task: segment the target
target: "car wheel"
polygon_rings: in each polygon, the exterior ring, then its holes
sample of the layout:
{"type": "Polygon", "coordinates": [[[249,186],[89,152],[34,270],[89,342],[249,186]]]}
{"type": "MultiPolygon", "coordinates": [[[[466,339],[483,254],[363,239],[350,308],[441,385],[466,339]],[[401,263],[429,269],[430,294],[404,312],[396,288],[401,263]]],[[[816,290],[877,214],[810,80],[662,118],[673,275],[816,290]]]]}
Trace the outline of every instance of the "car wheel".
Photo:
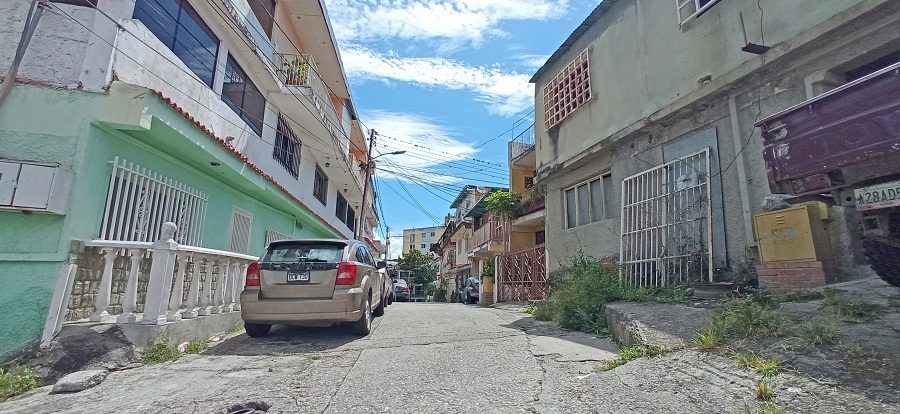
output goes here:
{"type": "Polygon", "coordinates": [[[367,298],[364,305],[362,309],[362,315],[358,321],[353,324],[353,332],[363,336],[367,336],[371,332],[372,316],[371,302],[371,298],[367,298]]]}
{"type": "Polygon", "coordinates": [[[385,305],[386,299],[382,299],[379,304],[374,310],[373,312],[374,316],[383,316],[385,313],[385,305]]]}
{"type": "Polygon", "coordinates": [[[244,326],[246,334],[251,337],[263,337],[267,335],[271,329],[271,325],[265,324],[261,324],[249,323],[245,322],[244,326]]]}

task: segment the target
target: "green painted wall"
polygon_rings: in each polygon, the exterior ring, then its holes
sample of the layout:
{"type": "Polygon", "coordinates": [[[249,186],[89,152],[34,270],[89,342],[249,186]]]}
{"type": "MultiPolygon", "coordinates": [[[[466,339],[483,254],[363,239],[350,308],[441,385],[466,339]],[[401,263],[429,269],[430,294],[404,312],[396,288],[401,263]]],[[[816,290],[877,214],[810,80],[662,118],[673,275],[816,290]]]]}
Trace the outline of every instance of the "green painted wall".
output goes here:
{"type": "MultiPolygon", "coordinates": [[[[110,162],[117,156],[203,191],[209,196],[203,235],[203,247],[228,250],[232,209],[235,205],[253,214],[249,254],[261,255],[268,228],[299,237],[334,237],[319,223],[312,223],[309,214],[289,214],[298,207],[271,192],[265,193],[264,203],[199,170],[197,165],[190,165],[123,132],[102,126],[93,121],[102,117],[101,111],[108,110],[108,96],[72,91],[64,91],[20,86],[15,88],[0,113],[0,158],[59,163],[64,168],[74,173],[66,216],[39,213],[27,214],[16,211],[0,211],[0,284],[0,333],[0,357],[39,338],[45,323],[55,284],[72,239],[90,240],[98,237],[112,166],[110,162]],[[301,221],[302,227],[295,226],[295,220],[301,221]]],[[[176,112],[154,97],[132,102],[150,109],[168,125],[178,125],[195,140],[208,140],[199,148],[181,136],[172,135],[172,129],[150,129],[151,138],[169,142],[184,141],[186,150],[202,152],[205,147],[213,157],[232,157],[222,166],[235,165],[235,159],[176,112]]],[[[272,187],[253,172],[227,170],[230,179],[249,180],[263,184],[267,191],[272,187]]]]}

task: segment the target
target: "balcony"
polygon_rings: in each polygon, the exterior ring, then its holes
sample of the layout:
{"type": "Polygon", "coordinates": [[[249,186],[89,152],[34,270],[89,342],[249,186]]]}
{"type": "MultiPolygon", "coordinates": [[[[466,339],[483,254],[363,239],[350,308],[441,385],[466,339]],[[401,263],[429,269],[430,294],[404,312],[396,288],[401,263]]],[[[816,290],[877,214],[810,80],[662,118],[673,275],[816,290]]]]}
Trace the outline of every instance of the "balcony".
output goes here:
{"type": "Polygon", "coordinates": [[[477,256],[481,253],[502,252],[508,235],[508,225],[506,221],[495,219],[490,219],[480,228],[475,231],[473,235],[473,240],[475,249],[471,252],[477,256]]]}
{"type": "Polygon", "coordinates": [[[508,152],[510,165],[516,164],[520,159],[525,158],[528,154],[532,154],[535,146],[535,141],[534,124],[522,132],[515,138],[508,143],[508,152]]]}

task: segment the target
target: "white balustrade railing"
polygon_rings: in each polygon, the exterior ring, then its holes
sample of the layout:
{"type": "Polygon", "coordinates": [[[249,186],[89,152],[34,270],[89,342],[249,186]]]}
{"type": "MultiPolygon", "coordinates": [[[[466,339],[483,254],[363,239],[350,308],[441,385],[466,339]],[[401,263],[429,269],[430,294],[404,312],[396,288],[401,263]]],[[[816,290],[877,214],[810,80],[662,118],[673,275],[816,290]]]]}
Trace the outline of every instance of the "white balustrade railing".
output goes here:
{"type": "Polygon", "coordinates": [[[95,300],[95,312],[89,316],[91,321],[100,322],[111,321],[111,299],[113,283],[114,261],[119,257],[130,259],[130,268],[121,301],[122,312],[114,319],[121,324],[135,322],[139,319],[137,314],[140,285],[140,263],[145,258],[150,258],[152,262],[146,287],[141,324],[160,325],[181,320],[241,310],[238,295],[244,286],[244,275],[250,262],[257,260],[254,256],[193,246],[178,245],[173,239],[177,226],[171,222],[163,224],[162,237],[154,243],[95,240],[84,244],[100,250],[104,258],[103,272],[95,300]],[[218,272],[213,271],[218,266],[218,272]]]}

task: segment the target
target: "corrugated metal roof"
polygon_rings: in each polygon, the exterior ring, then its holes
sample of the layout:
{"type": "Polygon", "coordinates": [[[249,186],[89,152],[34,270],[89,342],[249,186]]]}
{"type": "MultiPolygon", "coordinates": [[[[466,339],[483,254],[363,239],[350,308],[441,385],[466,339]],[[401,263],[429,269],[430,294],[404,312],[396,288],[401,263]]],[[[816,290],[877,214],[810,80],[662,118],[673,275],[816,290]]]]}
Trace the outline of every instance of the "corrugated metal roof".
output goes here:
{"type": "Polygon", "coordinates": [[[537,80],[545,74],[564,54],[568,52],[575,43],[586,33],[588,29],[596,23],[618,0],[603,0],[590,14],[570,35],[562,45],[548,59],[545,63],[533,76],[530,80],[530,83],[537,83],[537,80]]]}

